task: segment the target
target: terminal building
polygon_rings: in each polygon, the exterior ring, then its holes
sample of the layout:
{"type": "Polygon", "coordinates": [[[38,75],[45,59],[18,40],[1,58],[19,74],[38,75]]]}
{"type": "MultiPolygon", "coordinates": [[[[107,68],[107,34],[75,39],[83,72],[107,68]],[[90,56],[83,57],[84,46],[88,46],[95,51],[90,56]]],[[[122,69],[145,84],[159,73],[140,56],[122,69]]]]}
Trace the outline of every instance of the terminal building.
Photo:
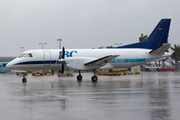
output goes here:
{"type": "Polygon", "coordinates": [[[13,56],[9,57],[2,56],[1,58],[0,56],[0,62],[9,62],[15,58],[17,57],[11,57],[13,56]]]}

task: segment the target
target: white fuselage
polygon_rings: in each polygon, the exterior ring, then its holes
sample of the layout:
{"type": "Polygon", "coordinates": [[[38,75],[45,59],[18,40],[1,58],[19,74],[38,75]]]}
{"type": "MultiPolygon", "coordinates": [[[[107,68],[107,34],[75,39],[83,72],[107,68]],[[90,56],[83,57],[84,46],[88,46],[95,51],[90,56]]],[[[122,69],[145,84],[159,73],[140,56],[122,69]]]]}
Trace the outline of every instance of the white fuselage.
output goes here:
{"type": "MultiPolygon", "coordinates": [[[[68,62],[69,63],[73,62],[73,65],[78,65],[78,63],[83,63],[80,67],[81,68],[75,67],[74,68],[74,69],[81,70],[87,70],[101,68],[126,68],[146,63],[147,62],[156,60],[161,59],[165,57],[167,57],[171,55],[170,53],[166,53],[162,55],[151,55],[148,53],[152,50],[148,49],[140,49],[132,48],[130,49],[66,49],[65,52],[65,58],[68,62]],[[103,66],[90,68],[88,67],[83,67],[84,63],[94,60],[107,56],[108,55],[119,55],[119,56],[115,58],[110,62],[103,66]],[[76,59],[76,64],[72,61],[76,59]]],[[[10,69],[23,70],[45,70],[43,69],[52,70],[61,70],[61,67],[62,63],[58,61],[61,59],[60,54],[62,54],[62,51],[58,49],[39,49],[37,50],[30,50],[26,51],[9,63],[6,67],[10,69]],[[31,56],[27,55],[31,53],[31,56]]],[[[69,65],[71,69],[71,64],[69,64],[69,65]]]]}

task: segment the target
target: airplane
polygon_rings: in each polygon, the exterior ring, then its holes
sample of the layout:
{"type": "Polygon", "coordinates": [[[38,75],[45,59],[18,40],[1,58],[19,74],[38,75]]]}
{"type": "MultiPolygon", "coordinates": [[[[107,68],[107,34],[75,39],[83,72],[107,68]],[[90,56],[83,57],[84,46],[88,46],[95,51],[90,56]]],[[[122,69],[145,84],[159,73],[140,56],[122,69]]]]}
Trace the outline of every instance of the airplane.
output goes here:
{"type": "MultiPolygon", "coordinates": [[[[170,46],[171,45],[167,42],[171,19],[161,19],[160,21],[146,41],[142,42],[135,43],[119,47],[110,49],[69,49],[65,50],[63,46],[62,50],[58,49],[42,49],[28,50],[24,52],[19,56],[7,64],[6,66],[8,69],[23,70],[61,70],[62,74],[63,74],[65,68],[66,68],[79,71],[79,75],[77,76],[77,80],[81,82],[82,78],[81,71],[88,70],[92,70],[94,74],[91,78],[92,82],[97,82],[98,78],[96,75],[96,70],[99,69],[104,69],[123,68],[127,68],[143,64],[149,62],[165,58],[171,56],[171,53],[167,52],[170,46]]],[[[24,74],[23,77],[22,82],[27,82],[27,81],[24,74]]]]}

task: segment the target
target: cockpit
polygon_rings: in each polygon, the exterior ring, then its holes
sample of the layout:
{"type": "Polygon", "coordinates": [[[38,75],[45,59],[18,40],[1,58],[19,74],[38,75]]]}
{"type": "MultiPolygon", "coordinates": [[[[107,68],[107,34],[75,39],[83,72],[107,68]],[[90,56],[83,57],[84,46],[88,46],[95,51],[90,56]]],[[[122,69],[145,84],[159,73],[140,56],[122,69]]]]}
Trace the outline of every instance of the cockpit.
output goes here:
{"type": "Polygon", "coordinates": [[[17,57],[19,58],[27,57],[32,58],[33,57],[31,53],[24,53],[20,55],[17,57]]]}

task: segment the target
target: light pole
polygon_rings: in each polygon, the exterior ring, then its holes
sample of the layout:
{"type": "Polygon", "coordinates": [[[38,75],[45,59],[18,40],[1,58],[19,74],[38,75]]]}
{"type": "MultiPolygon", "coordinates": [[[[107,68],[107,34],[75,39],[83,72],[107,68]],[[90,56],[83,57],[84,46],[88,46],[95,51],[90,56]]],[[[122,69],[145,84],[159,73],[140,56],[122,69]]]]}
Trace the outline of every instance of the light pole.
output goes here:
{"type": "Polygon", "coordinates": [[[61,43],[62,39],[57,39],[58,42],[59,40],[59,49],[61,49],[61,43]]]}
{"type": "Polygon", "coordinates": [[[43,45],[48,44],[46,43],[38,43],[42,45],[42,49],[43,49],[43,45]]]}
{"type": "Polygon", "coordinates": [[[23,49],[26,47],[21,47],[22,51],[23,54],[23,49]]]}
{"type": "Polygon", "coordinates": [[[121,44],[122,46],[122,43],[115,43],[115,46],[116,44],[119,48],[121,44]]]}

